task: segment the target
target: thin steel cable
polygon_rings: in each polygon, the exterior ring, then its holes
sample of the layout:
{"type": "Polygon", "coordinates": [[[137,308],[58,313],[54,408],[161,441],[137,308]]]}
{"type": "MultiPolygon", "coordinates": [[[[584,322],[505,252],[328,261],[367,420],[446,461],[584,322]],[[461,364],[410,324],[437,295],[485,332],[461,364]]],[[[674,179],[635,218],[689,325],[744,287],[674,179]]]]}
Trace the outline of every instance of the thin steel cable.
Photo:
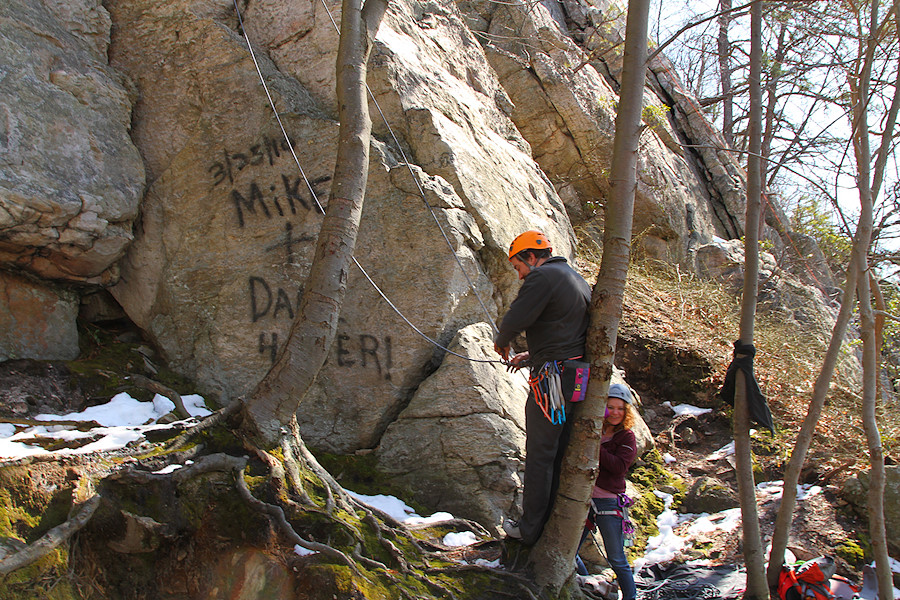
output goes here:
{"type": "Polygon", "coordinates": [[[245,29],[241,13],[238,7],[237,0],[233,0],[240,28],[243,36],[246,42],[252,59],[266,95],[282,133],[297,167],[312,197],[322,214],[324,215],[325,211],[318,199],[316,194],[305,173],[294,150],[293,145],[286,131],[264,78],[255,54],[245,29]]]}
{"type": "MultiPolygon", "coordinates": [[[[237,3],[237,0],[233,0],[241,32],[246,42],[252,59],[262,85],[274,114],[300,173],[321,213],[324,215],[325,211],[318,199],[316,194],[304,171],[294,150],[289,137],[281,120],[270,93],[248,36],[246,32],[240,10],[237,3]]],[[[465,356],[457,353],[444,346],[424,333],[409,320],[394,304],[368,274],[355,257],[351,257],[354,263],[360,270],[364,276],[377,292],[394,311],[405,322],[417,333],[434,346],[450,354],[472,362],[493,363],[505,364],[502,360],[492,359],[478,359],[465,356]]],[[[492,326],[496,331],[496,326],[488,314],[492,326]]],[[[448,244],[450,243],[445,234],[444,236],[448,244]]],[[[422,193],[424,199],[424,191],[419,187],[422,193]]],[[[334,23],[333,19],[329,10],[329,15],[334,23]]],[[[414,177],[414,178],[418,186],[418,179],[414,177]]],[[[478,298],[478,296],[473,287],[473,291],[478,298]]],[[[459,262],[458,256],[456,261],[459,262]]],[[[444,233],[441,227],[442,234],[444,233]]],[[[456,256],[455,252],[452,253],[456,256]]],[[[371,90],[369,92],[371,96],[371,90]]]]}

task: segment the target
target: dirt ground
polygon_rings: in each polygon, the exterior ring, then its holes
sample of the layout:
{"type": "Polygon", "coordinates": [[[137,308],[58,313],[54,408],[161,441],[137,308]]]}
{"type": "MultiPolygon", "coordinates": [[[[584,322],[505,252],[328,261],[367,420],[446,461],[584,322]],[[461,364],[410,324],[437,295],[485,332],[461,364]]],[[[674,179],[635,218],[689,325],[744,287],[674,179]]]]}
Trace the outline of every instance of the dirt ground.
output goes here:
{"type": "MultiPolygon", "coordinates": [[[[655,435],[658,449],[676,459],[667,465],[669,470],[683,479],[689,487],[699,476],[715,477],[737,490],[737,485],[732,456],[710,460],[710,456],[733,440],[728,421],[715,411],[699,417],[674,419],[672,412],[662,405],[650,406],[648,424],[655,435]]],[[[866,526],[849,508],[847,502],[840,498],[838,486],[833,483],[812,480],[809,484],[819,487],[821,491],[808,495],[797,503],[788,547],[800,561],[824,554],[836,555],[836,548],[842,541],[858,539],[857,532],[866,526]]],[[[718,530],[696,539],[696,545],[702,545],[707,556],[718,564],[733,564],[742,562],[741,528],[729,532],[718,530]]],[[[758,512],[761,533],[765,542],[770,541],[781,499],[769,493],[757,492],[758,512]]],[[[849,576],[856,574],[856,567],[837,557],[842,573],[849,576]]]]}
{"type": "MultiPolygon", "coordinates": [[[[676,459],[666,467],[690,486],[701,476],[715,477],[738,493],[732,456],[710,461],[709,456],[733,441],[730,409],[719,396],[738,330],[735,300],[704,283],[687,284],[684,280],[633,269],[629,276],[615,362],[641,397],[643,414],[660,452],[676,459]],[[698,417],[676,417],[669,405],[687,404],[713,410],[698,417]]],[[[821,489],[796,503],[788,547],[799,561],[824,555],[836,556],[838,572],[854,581],[860,580],[862,563],[841,557],[843,542],[853,542],[865,546],[867,523],[857,515],[839,493],[846,480],[869,466],[866,445],[859,414],[859,400],[853,388],[843,387],[845,370],[835,373],[831,391],[801,473],[801,482],[821,489]]],[[[800,332],[762,314],[756,329],[755,375],[770,407],[777,433],[756,435],[752,444],[759,471],[757,481],[781,481],[810,398],[824,346],[800,332]]],[[[682,558],[707,558],[717,564],[743,564],[742,529],[730,531],[715,530],[695,540],[682,558]]],[[[770,541],[781,499],[765,493],[757,493],[758,515],[764,546],[770,541]]],[[[879,423],[885,440],[893,439],[897,432],[900,412],[885,407],[879,423]]],[[[886,462],[891,465],[898,459],[896,448],[885,447],[886,462]]]]}

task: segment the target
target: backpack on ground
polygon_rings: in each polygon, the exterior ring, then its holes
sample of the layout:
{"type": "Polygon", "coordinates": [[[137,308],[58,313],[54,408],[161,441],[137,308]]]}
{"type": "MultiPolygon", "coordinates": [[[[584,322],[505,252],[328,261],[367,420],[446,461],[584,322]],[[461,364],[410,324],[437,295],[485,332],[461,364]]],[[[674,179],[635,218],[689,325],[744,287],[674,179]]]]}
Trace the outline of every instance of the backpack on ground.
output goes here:
{"type": "Polygon", "coordinates": [[[778,588],[778,595],[781,600],[834,600],[838,598],[832,591],[833,578],[852,588],[855,594],[859,590],[844,578],[836,575],[836,567],[834,559],[829,556],[821,556],[811,560],[783,566],[779,577],[778,588]]]}

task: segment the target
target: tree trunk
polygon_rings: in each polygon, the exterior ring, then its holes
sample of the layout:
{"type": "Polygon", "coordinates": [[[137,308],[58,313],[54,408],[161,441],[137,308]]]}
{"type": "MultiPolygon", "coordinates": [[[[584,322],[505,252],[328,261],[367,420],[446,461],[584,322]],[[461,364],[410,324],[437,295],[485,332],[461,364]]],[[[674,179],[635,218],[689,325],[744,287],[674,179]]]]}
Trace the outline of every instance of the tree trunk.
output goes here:
{"type": "MultiPolygon", "coordinates": [[[[878,351],[880,347],[876,320],[872,317],[870,277],[867,256],[873,230],[873,206],[883,180],[883,172],[890,149],[890,141],[900,105],[900,70],[897,74],[894,98],[886,120],[873,174],[871,167],[867,120],[868,86],[876,41],[871,35],[865,43],[866,51],[859,54],[857,74],[849,80],[853,98],[853,138],[857,164],[857,176],[862,210],[857,228],[840,311],[823,365],[816,382],[809,410],[799,433],[784,479],[784,492],[775,525],[768,574],[769,585],[775,585],[784,557],[796,496],[796,487],[806,452],[822,409],[847,325],[851,316],[855,290],[861,300],[860,314],[864,348],[864,387],[863,422],[867,437],[872,465],[872,481],[868,505],[870,525],[878,572],[880,600],[890,598],[892,586],[887,554],[883,514],[883,491],[884,479],[883,454],[874,414],[877,397],[878,351]],[[867,279],[863,285],[858,279],[867,279]],[[862,306],[865,297],[867,308],[862,306]]],[[[872,7],[869,29],[871,33],[877,31],[877,2],[872,7]]],[[[895,0],[893,11],[895,21],[900,8],[900,1],[895,0]]]]}
{"type": "MultiPolygon", "coordinates": [[[[878,371],[878,350],[875,339],[875,322],[868,273],[868,244],[862,249],[855,252],[853,258],[856,268],[865,273],[857,280],[861,337],[863,344],[863,390],[862,417],[870,458],[870,472],[867,505],[870,537],[875,558],[878,583],[878,600],[893,600],[893,584],[887,549],[884,509],[885,472],[883,448],[876,418],[878,371]]],[[[861,209],[859,229],[870,237],[873,227],[873,204],[870,187],[865,183],[868,173],[859,185],[861,209]]],[[[864,116],[860,123],[863,128],[857,136],[858,144],[857,155],[868,157],[868,143],[861,140],[868,137],[864,116]]],[[[868,168],[864,167],[860,169],[861,178],[868,168]]]]}
{"type": "MultiPolygon", "coordinates": [[[[857,283],[861,336],[863,343],[863,394],[862,419],[868,445],[871,466],[867,504],[870,537],[875,558],[879,600],[892,600],[893,585],[888,553],[884,517],[884,498],[885,476],[884,456],[880,433],[876,422],[878,350],[875,339],[875,323],[871,300],[868,257],[869,242],[855,249],[853,259],[860,274],[857,283]]],[[[870,241],[874,225],[874,201],[880,187],[883,166],[881,162],[887,146],[891,144],[891,135],[896,116],[898,90],[895,91],[892,114],[883,133],[873,179],[870,161],[872,156],[869,142],[868,109],[871,75],[878,43],[879,19],[878,15],[879,1],[871,2],[867,38],[857,77],[850,80],[851,94],[853,102],[853,139],[858,173],[857,180],[861,208],[858,230],[865,241],[870,241]]],[[[900,23],[897,12],[900,7],[900,0],[894,0],[894,23],[900,23]]]]}
{"type": "Polygon", "coordinates": [[[602,422],[613,365],[617,333],[622,312],[624,289],[629,264],[638,149],[641,130],[643,88],[645,83],[649,0],[631,0],[628,5],[623,65],[610,179],[612,189],[606,208],[601,268],[592,295],[591,322],[588,333],[587,350],[591,358],[591,375],[586,398],[574,411],[573,434],[563,461],[559,490],[551,516],[529,558],[529,564],[534,570],[536,583],[555,596],[573,573],[575,554],[586,517],[591,493],[597,473],[602,422]]]}
{"type": "MultiPolygon", "coordinates": [[[[857,276],[858,272],[855,264],[850,264],[848,271],[848,277],[844,288],[841,307],[833,329],[831,339],[813,389],[813,395],[793,448],[784,476],[783,494],[776,518],[767,573],[768,586],[773,587],[777,586],[779,576],[784,560],[784,553],[787,546],[794,509],[796,505],[797,489],[801,472],[814,432],[823,409],[833,374],[853,311],[857,276]]],[[[854,245],[858,243],[858,233],[854,245]]]]}
{"type": "MultiPolygon", "coordinates": [[[[751,45],[749,89],[750,93],[749,148],[747,175],[747,203],[745,221],[745,253],[744,278],[740,330],[740,340],[742,345],[753,345],[759,266],[759,253],[758,246],[759,234],[761,187],[762,182],[760,153],[761,143],[761,93],[760,84],[761,62],[761,37],[762,13],[761,2],[751,6],[751,45]]],[[[740,369],[737,373],[734,409],[734,432],[737,476],[741,508],[744,556],[747,570],[747,587],[744,597],[762,600],[767,600],[769,596],[766,578],[756,499],[749,431],[750,421],[744,373],[740,369]]]]}
{"type": "Polygon", "coordinates": [[[729,148],[733,146],[734,139],[733,124],[733,97],[731,75],[731,66],[730,62],[731,50],[728,33],[732,17],[731,11],[732,5],[732,0],[719,0],[719,11],[718,24],[719,28],[717,46],[721,94],[723,101],[723,115],[722,132],[726,143],[729,148]]]}
{"type": "Polygon", "coordinates": [[[340,40],[337,61],[337,95],[340,121],[338,150],[331,194],[302,301],[287,341],[276,362],[245,403],[248,425],[264,444],[277,443],[279,431],[294,419],[301,401],[323,365],[336,334],[338,318],[344,297],[361,215],[367,179],[371,125],[366,94],[366,64],[378,26],[387,7],[386,0],[367,0],[363,8],[361,0],[343,0],[340,40]]]}

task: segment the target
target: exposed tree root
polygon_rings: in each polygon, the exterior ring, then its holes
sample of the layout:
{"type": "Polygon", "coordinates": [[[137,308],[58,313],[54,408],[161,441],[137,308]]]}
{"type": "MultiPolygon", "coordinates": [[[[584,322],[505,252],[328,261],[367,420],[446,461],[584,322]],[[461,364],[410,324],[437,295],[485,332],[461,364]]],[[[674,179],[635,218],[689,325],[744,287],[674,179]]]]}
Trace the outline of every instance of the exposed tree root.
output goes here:
{"type": "Polygon", "coordinates": [[[452,600],[456,600],[456,596],[449,588],[429,579],[423,575],[413,572],[414,577],[431,589],[438,593],[441,598],[449,598],[452,600]]]}
{"type": "MultiPolygon", "coordinates": [[[[390,515],[348,494],[338,482],[322,468],[295,431],[293,435],[285,431],[280,443],[284,458],[284,465],[278,464],[279,460],[270,454],[257,449],[249,443],[244,444],[265,463],[269,470],[269,482],[275,492],[285,489],[277,480],[286,476],[291,478],[292,491],[302,490],[300,470],[306,468],[320,478],[326,495],[325,513],[332,515],[335,507],[340,506],[349,513],[361,512],[364,523],[390,557],[391,566],[362,554],[362,535],[352,523],[340,522],[348,531],[352,531],[358,542],[350,556],[330,546],[305,540],[290,525],[281,506],[265,503],[253,497],[243,480],[242,471],[238,473],[237,484],[242,497],[254,507],[267,514],[276,522],[280,530],[291,542],[331,557],[340,563],[350,566],[357,575],[363,576],[356,563],[376,572],[395,584],[396,591],[413,600],[394,572],[399,572],[418,581],[433,591],[437,597],[453,599],[458,597],[452,590],[428,577],[414,567],[395,541],[400,539],[406,547],[413,547],[425,565],[449,549],[445,546],[416,539],[412,530],[434,527],[435,523],[410,527],[398,521],[390,515]]],[[[426,572],[462,573],[469,570],[512,581],[523,591],[517,597],[536,598],[528,586],[528,580],[520,574],[508,573],[482,567],[461,565],[458,569],[437,570],[426,566],[426,572]]],[[[489,538],[491,534],[480,524],[464,519],[449,519],[438,524],[468,529],[489,538]]],[[[286,495],[275,493],[280,502],[285,502],[286,495]]],[[[309,501],[309,506],[315,506],[315,502],[309,501]]]]}
{"type": "Polygon", "coordinates": [[[410,569],[408,563],[405,559],[402,554],[393,543],[382,535],[381,527],[377,520],[372,513],[368,512],[364,518],[364,522],[368,523],[376,533],[378,541],[400,567],[400,571],[404,573],[408,573],[410,569]]]}
{"type": "Polygon", "coordinates": [[[256,455],[268,468],[268,482],[272,489],[276,497],[296,506],[298,504],[288,497],[286,483],[286,473],[284,464],[274,456],[262,449],[245,443],[245,447],[256,455]]]}
{"type": "Polygon", "coordinates": [[[7,423],[15,425],[31,426],[64,426],[71,427],[79,431],[88,431],[92,429],[101,427],[101,425],[95,421],[50,420],[42,420],[20,417],[0,417],[0,423],[7,423]]]}
{"type": "Polygon", "coordinates": [[[485,573],[508,581],[515,585],[519,592],[515,593],[511,593],[496,591],[492,590],[492,593],[518,598],[526,597],[533,600],[537,600],[537,597],[532,589],[530,580],[520,573],[498,570],[477,565],[464,564],[460,564],[449,567],[431,568],[427,569],[426,573],[453,573],[472,572],[485,573]]]}
{"type": "Polygon", "coordinates": [[[177,483],[181,483],[200,474],[213,471],[230,471],[245,468],[248,459],[241,457],[235,457],[222,453],[201,456],[195,463],[165,474],[148,472],[128,466],[110,476],[112,480],[127,478],[142,483],[171,479],[177,483]]]}
{"type": "Polygon", "coordinates": [[[244,469],[242,468],[235,473],[237,489],[242,498],[250,505],[273,518],[283,534],[292,543],[311,551],[319,552],[336,560],[346,565],[357,575],[364,578],[363,574],[352,559],[342,552],[330,546],[316,542],[306,540],[296,533],[293,528],[287,520],[281,507],[263,502],[253,497],[246,485],[244,478],[244,469]]]}
{"type": "Polygon", "coordinates": [[[303,485],[300,469],[289,440],[286,437],[282,439],[281,445],[284,458],[285,467],[294,493],[299,496],[301,503],[307,506],[313,506],[313,502],[307,493],[303,485]]]}
{"type": "Polygon", "coordinates": [[[352,513],[352,499],[338,482],[321,466],[316,458],[308,449],[299,434],[299,429],[295,419],[292,424],[293,435],[282,438],[283,442],[293,446],[299,460],[324,482],[328,499],[326,503],[326,510],[330,515],[336,505],[348,511],[352,513]]]}
{"type": "Polygon", "coordinates": [[[93,515],[100,503],[100,495],[93,495],[83,504],[74,516],[62,524],[51,529],[39,539],[13,555],[0,562],[0,575],[4,576],[18,569],[28,566],[45,556],[65,542],[75,533],[84,527],[93,515]]]}
{"type": "Polygon", "coordinates": [[[361,544],[357,544],[354,549],[352,555],[354,559],[371,569],[376,569],[388,571],[388,567],[382,563],[373,559],[368,558],[361,554],[361,544]]]}
{"type": "MultiPolygon", "coordinates": [[[[491,533],[486,530],[481,524],[467,519],[457,518],[453,518],[440,521],[441,526],[453,527],[462,529],[467,528],[480,535],[487,537],[491,537],[491,533]]],[[[403,526],[413,531],[433,526],[429,522],[428,524],[405,525],[403,526]]]]}
{"type": "Polygon", "coordinates": [[[199,433],[215,426],[227,418],[237,413],[243,406],[242,401],[239,399],[233,401],[229,404],[203,419],[196,425],[186,430],[168,445],[169,450],[177,450],[187,444],[199,433]]]}
{"type": "MultiPolygon", "coordinates": [[[[283,429],[277,447],[264,449],[244,437],[238,419],[230,420],[240,411],[240,402],[234,402],[161,445],[163,452],[148,454],[146,446],[130,448],[117,456],[135,457],[119,468],[102,467],[107,482],[120,481],[126,489],[143,484],[161,485],[160,490],[168,490],[169,486],[187,484],[199,476],[212,472],[233,473],[234,489],[243,502],[268,520],[283,541],[320,554],[324,560],[349,568],[355,579],[379,586],[387,585],[399,597],[417,600],[422,597],[451,599],[467,598],[464,581],[466,572],[485,574],[499,583],[489,597],[496,598],[511,592],[513,597],[534,598],[525,578],[519,574],[469,565],[436,569],[432,565],[452,560],[459,550],[445,546],[438,540],[426,540],[419,532],[435,525],[469,530],[485,538],[491,534],[478,523],[462,519],[410,526],[350,495],[319,463],[303,442],[295,422],[283,429]],[[295,518],[317,521],[313,513],[326,517],[336,530],[317,533],[314,538],[297,529],[295,518]],[[251,461],[265,470],[266,482],[263,489],[249,490],[245,473],[251,461]],[[230,450],[206,455],[205,445],[246,450],[250,457],[237,455],[230,450]],[[434,574],[459,574],[463,588],[457,589],[434,574]],[[218,433],[207,437],[206,432],[218,425],[237,437],[222,442],[218,433]],[[165,464],[182,466],[173,471],[159,472],[165,464]],[[195,462],[185,466],[188,457],[195,462]],[[343,513],[356,516],[347,519],[343,513]]],[[[32,563],[62,544],[87,523],[100,503],[100,496],[94,496],[81,507],[77,515],[27,548],[0,563],[0,576],[32,563]]],[[[115,500],[110,497],[110,506],[116,506],[115,500]]]]}

